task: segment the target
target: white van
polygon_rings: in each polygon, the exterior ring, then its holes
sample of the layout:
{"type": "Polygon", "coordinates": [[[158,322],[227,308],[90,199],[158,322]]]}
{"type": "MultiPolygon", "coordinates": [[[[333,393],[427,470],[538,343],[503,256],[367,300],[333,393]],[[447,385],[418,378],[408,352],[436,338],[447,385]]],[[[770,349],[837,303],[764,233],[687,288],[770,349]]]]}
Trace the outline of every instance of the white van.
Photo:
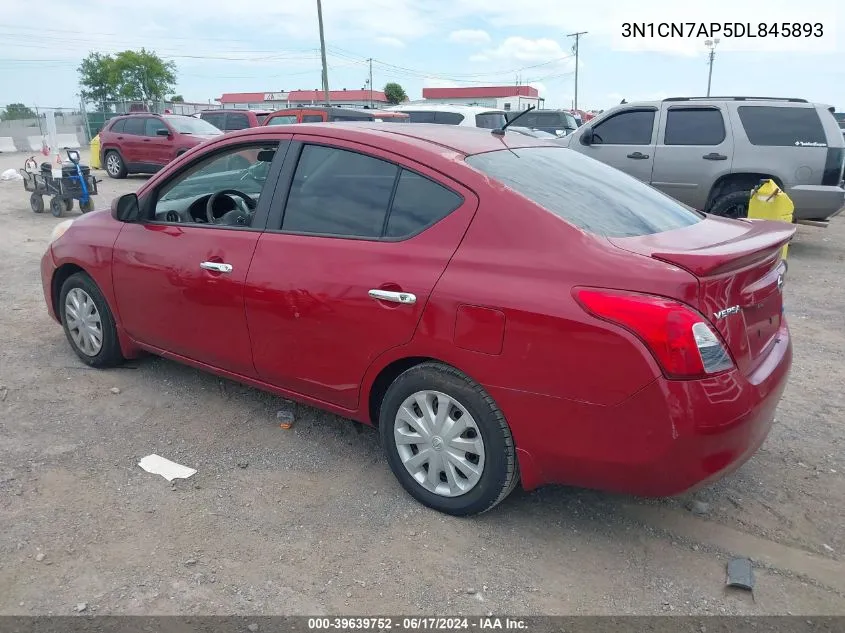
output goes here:
{"type": "Polygon", "coordinates": [[[421,103],[394,106],[386,109],[393,111],[405,112],[409,115],[411,123],[435,123],[451,125],[467,126],[491,129],[501,128],[506,122],[505,110],[453,104],[431,104],[421,103]]]}

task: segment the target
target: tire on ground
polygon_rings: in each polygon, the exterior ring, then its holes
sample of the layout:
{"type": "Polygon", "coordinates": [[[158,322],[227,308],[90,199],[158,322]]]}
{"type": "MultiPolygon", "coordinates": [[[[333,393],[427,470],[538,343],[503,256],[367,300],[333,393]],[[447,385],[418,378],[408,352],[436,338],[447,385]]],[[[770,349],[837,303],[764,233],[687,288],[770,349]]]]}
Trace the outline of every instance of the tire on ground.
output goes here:
{"type": "Polygon", "coordinates": [[[750,198],[750,191],[746,190],[740,190],[721,195],[712,204],[708,212],[713,215],[738,219],[747,217],[750,198]]]}
{"type": "Polygon", "coordinates": [[[127,173],[127,168],[120,154],[115,150],[108,150],[104,155],[104,166],[109,176],[116,179],[121,179],[126,177],[127,173]],[[110,166],[110,162],[113,164],[110,166]]]}
{"type": "Polygon", "coordinates": [[[510,429],[501,411],[483,387],[455,368],[436,362],[427,362],[411,368],[400,375],[388,388],[380,408],[380,434],[388,462],[394,474],[408,493],[420,502],[434,509],[451,515],[464,516],[482,513],[494,507],[512,492],[519,480],[515,446],[510,429]],[[483,471],[477,484],[466,493],[452,497],[442,496],[426,489],[414,479],[405,467],[399,454],[394,438],[397,412],[405,399],[422,390],[440,391],[460,403],[476,422],[483,442],[485,455],[483,471]]]}
{"type": "Polygon", "coordinates": [[[71,347],[77,355],[85,364],[97,368],[105,368],[120,365],[124,360],[120,347],[113,315],[103,295],[94,281],[85,272],[79,272],[69,276],[62,285],[59,294],[56,312],[62,323],[68,341],[71,347]],[[96,355],[91,356],[83,352],[74,341],[69,328],[65,305],[68,293],[75,288],[80,288],[92,299],[100,316],[102,345],[99,351],[96,355]]]}

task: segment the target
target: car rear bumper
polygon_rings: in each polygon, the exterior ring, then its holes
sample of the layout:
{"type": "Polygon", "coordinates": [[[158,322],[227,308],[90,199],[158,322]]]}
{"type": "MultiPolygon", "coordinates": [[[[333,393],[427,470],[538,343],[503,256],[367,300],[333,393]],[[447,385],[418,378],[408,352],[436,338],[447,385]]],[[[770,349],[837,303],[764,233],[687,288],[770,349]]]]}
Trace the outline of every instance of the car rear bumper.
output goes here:
{"type": "Polygon", "coordinates": [[[786,191],[794,205],[794,220],[827,220],[841,213],[845,207],[845,190],[842,186],[797,185],[799,186],[788,187],[786,191]]]}
{"type": "Polygon", "coordinates": [[[55,307],[53,303],[52,290],[52,281],[54,273],[56,269],[55,263],[52,254],[52,248],[48,247],[41,259],[40,267],[41,275],[42,288],[49,316],[58,322],[60,321],[55,311],[55,307]]]}
{"type": "Polygon", "coordinates": [[[620,404],[611,408],[505,389],[489,388],[511,425],[519,454],[523,486],[528,489],[544,484],[563,484],[645,496],[669,496],[702,486],[719,479],[740,466],[754,454],[767,437],[791,367],[792,350],[788,327],[784,325],[775,346],[752,374],[746,377],[736,370],[706,380],[676,381],[659,378],[620,404]]]}

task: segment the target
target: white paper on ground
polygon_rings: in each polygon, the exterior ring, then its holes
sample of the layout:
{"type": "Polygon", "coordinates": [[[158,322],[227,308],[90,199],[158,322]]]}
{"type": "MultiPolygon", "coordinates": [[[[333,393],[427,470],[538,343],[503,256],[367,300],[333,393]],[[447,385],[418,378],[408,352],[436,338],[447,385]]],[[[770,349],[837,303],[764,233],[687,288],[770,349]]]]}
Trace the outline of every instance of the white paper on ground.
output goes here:
{"type": "Polygon", "coordinates": [[[197,473],[196,470],[176,463],[155,454],[152,454],[142,458],[138,465],[147,472],[160,475],[169,481],[178,478],[186,479],[197,473]]]}

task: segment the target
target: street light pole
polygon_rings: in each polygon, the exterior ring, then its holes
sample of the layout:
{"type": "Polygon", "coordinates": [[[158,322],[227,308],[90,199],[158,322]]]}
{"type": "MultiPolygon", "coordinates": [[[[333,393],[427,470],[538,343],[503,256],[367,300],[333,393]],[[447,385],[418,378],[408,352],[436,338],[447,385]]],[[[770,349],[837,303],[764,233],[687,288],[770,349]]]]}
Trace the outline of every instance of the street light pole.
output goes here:
{"type": "Polygon", "coordinates": [[[374,108],[373,93],[373,89],[372,66],[372,58],[368,58],[369,66],[369,102],[370,108],[374,108]]]}
{"type": "Polygon", "coordinates": [[[574,37],[575,39],[574,49],[575,59],[575,76],[574,99],[574,107],[573,109],[577,111],[578,103],[578,71],[579,49],[579,42],[580,36],[587,34],[587,32],[577,32],[572,34],[568,34],[567,37],[574,37]]]}
{"type": "Polygon", "coordinates": [[[715,56],[715,50],[720,40],[717,37],[712,40],[709,39],[705,41],[705,45],[709,50],[709,65],[707,89],[706,96],[709,97],[711,92],[711,87],[713,64],[715,56]]]}
{"type": "Polygon", "coordinates": [[[322,80],[325,102],[328,106],[330,102],[326,56],[326,52],[322,13],[321,0],[317,0],[318,19],[319,27],[319,32],[321,48],[322,70],[322,80]]]}

